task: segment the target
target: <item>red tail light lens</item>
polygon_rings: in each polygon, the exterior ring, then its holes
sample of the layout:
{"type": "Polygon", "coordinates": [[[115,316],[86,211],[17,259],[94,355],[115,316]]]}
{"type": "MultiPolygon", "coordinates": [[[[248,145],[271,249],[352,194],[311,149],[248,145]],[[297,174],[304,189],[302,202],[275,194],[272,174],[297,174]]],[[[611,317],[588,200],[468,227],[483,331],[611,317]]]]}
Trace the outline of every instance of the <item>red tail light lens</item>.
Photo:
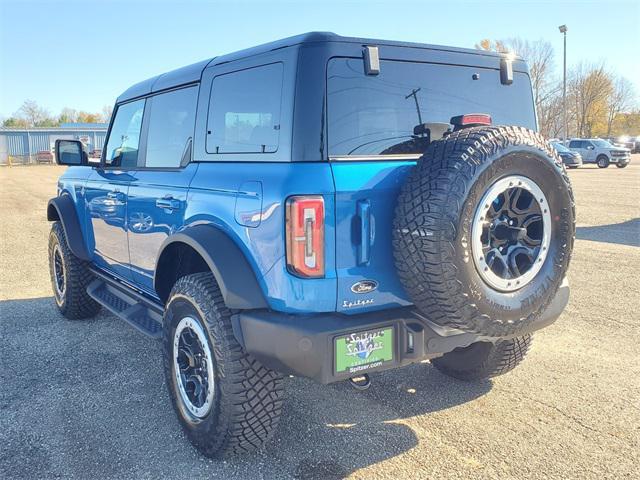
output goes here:
{"type": "Polygon", "coordinates": [[[460,115],[450,119],[450,123],[456,127],[465,127],[485,125],[491,125],[492,121],[491,116],[486,114],[476,113],[460,115]]]}
{"type": "Polygon", "coordinates": [[[325,273],[324,256],[324,199],[320,196],[295,196],[288,199],[286,207],[286,239],[287,265],[290,271],[298,276],[310,278],[323,277],[325,273]]]}

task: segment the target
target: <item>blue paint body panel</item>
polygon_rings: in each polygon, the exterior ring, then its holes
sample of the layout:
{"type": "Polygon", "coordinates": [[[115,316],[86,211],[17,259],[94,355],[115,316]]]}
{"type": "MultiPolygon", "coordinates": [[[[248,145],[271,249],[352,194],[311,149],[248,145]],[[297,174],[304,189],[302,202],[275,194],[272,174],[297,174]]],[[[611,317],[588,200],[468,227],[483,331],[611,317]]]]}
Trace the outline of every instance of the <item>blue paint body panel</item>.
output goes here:
{"type": "Polygon", "coordinates": [[[199,165],[198,173],[191,183],[184,225],[208,223],[224,230],[240,247],[254,270],[269,305],[272,309],[287,312],[326,312],[335,310],[336,290],[335,256],[331,245],[335,243],[334,220],[335,205],[333,180],[330,165],[326,163],[277,162],[271,163],[203,163],[199,165]],[[290,274],[287,270],[284,238],[285,224],[284,206],[288,196],[306,194],[323,194],[325,205],[326,276],[321,279],[301,279],[290,274]],[[249,227],[236,221],[238,216],[252,223],[249,227]],[[258,185],[262,185],[261,202],[255,199],[259,194],[258,185]],[[262,208],[255,209],[259,202],[262,208]]]}
{"type": "Polygon", "coordinates": [[[336,189],[336,267],[338,279],[338,297],[337,310],[344,313],[359,312],[409,305],[409,302],[397,276],[393,261],[391,237],[394,212],[396,201],[401,185],[415,162],[403,161],[375,161],[371,162],[331,162],[336,189]],[[377,289],[364,295],[351,292],[351,285],[363,280],[374,280],[378,285],[377,289]],[[354,308],[348,305],[359,300],[366,300],[372,302],[362,307],[354,308]]]}

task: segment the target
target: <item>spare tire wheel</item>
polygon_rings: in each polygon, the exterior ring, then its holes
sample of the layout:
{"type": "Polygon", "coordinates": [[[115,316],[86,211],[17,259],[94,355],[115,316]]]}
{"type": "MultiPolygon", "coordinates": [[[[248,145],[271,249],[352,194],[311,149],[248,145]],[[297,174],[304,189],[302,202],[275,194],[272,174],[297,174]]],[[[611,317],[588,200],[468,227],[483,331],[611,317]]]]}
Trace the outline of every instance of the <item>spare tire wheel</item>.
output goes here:
{"type": "Polygon", "coordinates": [[[570,182],[559,156],[544,138],[535,132],[521,127],[491,126],[469,128],[454,132],[445,138],[431,143],[410,174],[399,195],[395,215],[393,238],[394,258],[399,277],[412,302],[425,316],[438,325],[494,337],[525,333],[529,325],[541,315],[554,297],[566,273],[572,251],[575,231],[575,208],[570,182]]]}

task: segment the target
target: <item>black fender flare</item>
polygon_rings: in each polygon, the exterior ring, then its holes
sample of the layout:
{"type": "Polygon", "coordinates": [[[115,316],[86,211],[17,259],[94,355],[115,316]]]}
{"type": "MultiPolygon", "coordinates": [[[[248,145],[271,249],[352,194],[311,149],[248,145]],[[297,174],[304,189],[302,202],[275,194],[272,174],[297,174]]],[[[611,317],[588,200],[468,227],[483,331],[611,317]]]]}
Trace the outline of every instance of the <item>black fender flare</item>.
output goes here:
{"type": "Polygon", "coordinates": [[[68,193],[63,195],[50,199],[47,208],[47,221],[60,221],[63,227],[67,243],[69,248],[74,255],[84,261],[90,261],[91,257],[84,241],[82,231],[76,211],[74,201],[68,193]]]}
{"type": "Polygon", "coordinates": [[[268,308],[262,289],[259,284],[254,270],[239,247],[224,231],[209,224],[202,224],[189,227],[168,237],[163,243],[157,256],[153,282],[155,291],[158,291],[158,268],[161,262],[163,254],[169,246],[178,242],[186,244],[198,253],[206,263],[218,283],[226,305],[229,309],[249,309],[268,308]]]}

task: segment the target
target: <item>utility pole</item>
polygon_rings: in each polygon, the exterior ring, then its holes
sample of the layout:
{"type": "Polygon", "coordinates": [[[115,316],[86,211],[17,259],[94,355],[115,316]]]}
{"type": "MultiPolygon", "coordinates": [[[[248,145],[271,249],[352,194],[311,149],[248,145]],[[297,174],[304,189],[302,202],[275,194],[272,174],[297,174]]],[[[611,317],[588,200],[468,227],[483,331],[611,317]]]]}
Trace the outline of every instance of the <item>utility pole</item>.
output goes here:
{"type": "Polygon", "coordinates": [[[417,98],[417,93],[422,89],[420,88],[416,88],[418,89],[413,89],[411,93],[405,96],[405,99],[409,99],[410,97],[414,97],[419,123],[419,125],[423,125],[419,104],[417,98]]]}
{"type": "Polygon", "coordinates": [[[568,134],[567,116],[566,93],[566,80],[567,74],[566,69],[567,47],[567,27],[568,26],[564,25],[559,26],[559,30],[563,35],[564,44],[563,53],[563,120],[564,140],[566,143],[568,134]]]}

